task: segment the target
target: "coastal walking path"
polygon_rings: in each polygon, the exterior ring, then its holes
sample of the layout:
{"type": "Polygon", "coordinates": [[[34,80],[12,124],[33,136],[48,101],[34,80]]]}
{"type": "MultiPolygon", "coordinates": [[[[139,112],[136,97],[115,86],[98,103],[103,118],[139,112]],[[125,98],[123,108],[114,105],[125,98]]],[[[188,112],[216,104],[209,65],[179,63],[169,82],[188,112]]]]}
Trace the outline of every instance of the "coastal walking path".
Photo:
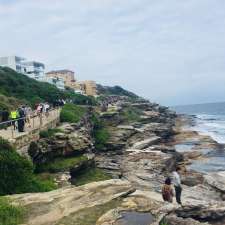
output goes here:
{"type": "MultiPolygon", "coordinates": [[[[24,132],[18,132],[17,128],[15,131],[12,125],[7,128],[8,129],[0,128],[0,137],[2,137],[4,139],[9,140],[16,139],[22,136],[27,135],[31,132],[37,129],[41,129],[40,130],[45,127],[46,127],[46,125],[57,119],[59,119],[60,115],[60,108],[58,108],[49,111],[48,115],[45,113],[43,113],[39,116],[37,115],[31,118],[30,121],[30,127],[28,123],[25,123],[24,132]]],[[[0,124],[1,126],[1,122],[0,124]]]]}

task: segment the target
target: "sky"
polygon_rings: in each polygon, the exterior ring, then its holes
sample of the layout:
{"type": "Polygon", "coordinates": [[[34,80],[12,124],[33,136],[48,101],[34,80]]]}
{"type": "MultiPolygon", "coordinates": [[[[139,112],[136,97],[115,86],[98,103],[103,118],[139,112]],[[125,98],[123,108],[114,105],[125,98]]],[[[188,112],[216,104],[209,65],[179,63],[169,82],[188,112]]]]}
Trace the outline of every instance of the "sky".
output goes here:
{"type": "Polygon", "coordinates": [[[111,86],[119,85],[152,101],[167,105],[175,105],[221,101],[225,101],[225,0],[62,0],[0,0],[0,56],[17,55],[45,63],[46,70],[69,69],[76,71],[77,80],[94,80],[98,83],[111,86]]]}

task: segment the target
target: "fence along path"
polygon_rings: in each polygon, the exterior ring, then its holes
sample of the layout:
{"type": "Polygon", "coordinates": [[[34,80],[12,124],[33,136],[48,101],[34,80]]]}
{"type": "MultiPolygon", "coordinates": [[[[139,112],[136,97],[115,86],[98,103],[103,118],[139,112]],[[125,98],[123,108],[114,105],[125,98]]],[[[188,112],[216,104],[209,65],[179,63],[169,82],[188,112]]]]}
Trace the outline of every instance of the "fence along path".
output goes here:
{"type": "Polygon", "coordinates": [[[34,130],[43,128],[44,127],[49,123],[57,119],[59,119],[60,113],[60,108],[56,109],[50,110],[48,114],[44,113],[38,116],[38,115],[31,117],[30,122],[30,128],[28,123],[25,123],[24,130],[24,132],[18,132],[18,129],[14,130],[14,128],[11,121],[0,123],[0,136],[5,139],[8,140],[12,139],[16,139],[21,136],[28,134],[34,130]],[[6,124],[11,124],[6,128],[8,129],[1,128],[6,124]]]}

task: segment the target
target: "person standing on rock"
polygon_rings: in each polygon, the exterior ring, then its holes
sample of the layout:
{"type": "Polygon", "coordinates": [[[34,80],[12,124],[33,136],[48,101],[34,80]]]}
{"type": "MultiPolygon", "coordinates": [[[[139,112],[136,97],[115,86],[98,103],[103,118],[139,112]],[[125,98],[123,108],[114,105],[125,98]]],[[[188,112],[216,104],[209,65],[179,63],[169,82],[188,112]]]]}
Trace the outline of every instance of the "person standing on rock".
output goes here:
{"type": "Polygon", "coordinates": [[[162,188],[162,196],[164,201],[172,203],[173,201],[174,192],[173,188],[171,184],[172,183],[170,178],[168,178],[170,177],[166,178],[165,183],[162,188]]]}
{"type": "Polygon", "coordinates": [[[176,167],[176,170],[172,173],[173,177],[173,182],[175,190],[176,196],[176,200],[178,204],[182,205],[181,200],[182,187],[181,186],[180,169],[181,171],[180,167],[176,167]]]}

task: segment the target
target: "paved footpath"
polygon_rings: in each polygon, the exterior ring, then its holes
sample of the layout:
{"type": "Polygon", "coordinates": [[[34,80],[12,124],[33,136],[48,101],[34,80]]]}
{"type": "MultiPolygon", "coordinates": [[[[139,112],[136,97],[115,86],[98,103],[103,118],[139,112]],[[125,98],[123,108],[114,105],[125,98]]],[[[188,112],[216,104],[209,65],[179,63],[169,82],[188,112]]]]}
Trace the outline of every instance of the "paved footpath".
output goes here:
{"type": "Polygon", "coordinates": [[[0,136],[5,139],[7,140],[11,139],[15,139],[21,136],[25,135],[34,130],[42,127],[58,118],[59,118],[60,113],[60,109],[55,109],[50,111],[48,116],[46,116],[43,112],[42,117],[37,116],[32,118],[31,119],[30,128],[29,126],[26,122],[25,127],[25,132],[18,132],[18,130],[15,130],[15,132],[12,126],[11,126],[6,129],[0,129],[0,136]]]}

